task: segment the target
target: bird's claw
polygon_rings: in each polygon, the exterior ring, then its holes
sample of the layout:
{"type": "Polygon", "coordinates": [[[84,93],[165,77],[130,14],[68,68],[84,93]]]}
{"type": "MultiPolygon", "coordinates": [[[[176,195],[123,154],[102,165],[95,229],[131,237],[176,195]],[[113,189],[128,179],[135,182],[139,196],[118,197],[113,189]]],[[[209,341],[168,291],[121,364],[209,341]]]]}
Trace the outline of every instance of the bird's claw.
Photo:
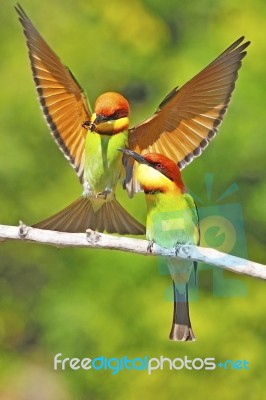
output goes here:
{"type": "Polygon", "coordinates": [[[181,252],[182,248],[182,245],[185,245],[182,243],[177,243],[175,246],[175,256],[179,256],[181,252]]]}
{"type": "Polygon", "coordinates": [[[112,192],[109,190],[105,190],[102,192],[100,192],[96,194],[96,198],[102,197],[103,198],[106,200],[107,196],[112,192]]]}
{"type": "Polygon", "coordinates": [[[154,242],[156,241],[152,240],[148,242],[147,251],[147,252],[152,253],[154,244],[156,243],[154,242]]]}

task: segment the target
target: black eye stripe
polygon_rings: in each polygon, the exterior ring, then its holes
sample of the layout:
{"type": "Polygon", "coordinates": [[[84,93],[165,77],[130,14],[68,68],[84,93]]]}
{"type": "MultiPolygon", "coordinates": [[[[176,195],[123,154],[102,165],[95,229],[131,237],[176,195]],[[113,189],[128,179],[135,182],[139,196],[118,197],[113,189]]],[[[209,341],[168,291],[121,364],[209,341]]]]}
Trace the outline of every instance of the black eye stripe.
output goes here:
{"type": "Polygon", "coordinates": [[[120,111],[122,110],[118,110],[112,114],[108,117],[108,119],[113,120],[119,119],[127,116],[126,112],[120,111]]]}
{"type": "Polygon", "coordinates": [[[119,111],[117,111],[115,112],[108,117],[111,119],[118,119],[119,117],[119,111]]]}

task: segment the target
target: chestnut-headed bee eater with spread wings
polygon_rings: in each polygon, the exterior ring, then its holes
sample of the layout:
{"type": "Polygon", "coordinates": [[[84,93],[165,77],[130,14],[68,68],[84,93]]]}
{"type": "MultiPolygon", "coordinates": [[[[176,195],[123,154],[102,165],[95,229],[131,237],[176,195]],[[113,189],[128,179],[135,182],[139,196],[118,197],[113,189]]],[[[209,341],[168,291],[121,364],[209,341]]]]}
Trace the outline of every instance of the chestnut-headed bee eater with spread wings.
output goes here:
{"type": "Polygon", "coordinates": [[[129,128],[129,103],[122,95],[112,92],[103,93],[96,99],[94,113],[90,110],[84,92],[68,68],[64,66],[59,58],[44,40],[25,13],[19,4],[16,8],[26,38],[33,76],[38,96],[45,119],[58,146],[75,169],[84,189],[82,196],[63,210],[51,217],[35,225],[39,228],[72,232],[81,232],[89,228],[100,231],[137,234],[143,234],[145,230],[143,226],[129,215],[116,200],[115,191],[118,180],[123,174],[123,162],[126,169],[124,183],[130,197],[139,189],[135,176],[135,161],[127,157],[122,161],[122,154],[115,149],[125,147],[142,154],[149,152],[162,153],[170,158],[182,168],[200,154],[215,135],[227,109],[242,60],[249,42],[243,43],[243,36],[235,42],[216,59],[180,89],[175,88],[166,96],[153,116],[133,128],[129,128]]]}
{"type": "MultiPolygon", "coordinates": [[[[146,236],[148,240],[166,248],[174,248],[179,244],[188,244],[197,245],[199,242],[199,225],[197,209],[193,199],[189,193],[187,193],[177,164],[164,155],[153,153],[146,153],[143,156],[133,151],[124,149],[120,149],[122,152],[131,157],[138,163],[136,167],[136,179],[144,191],[147,205],[146,236]]],[[[190,321],[188,301],[188,282],[191,274],[196,271],[196,263],[190,260],[173,259],[169,257],[164,260],[168,267],[173,281],[174,297],[174,308],[172,328],[169,336],[171,340],[180,341],[193,341],[195,338],[190,321]]]]}

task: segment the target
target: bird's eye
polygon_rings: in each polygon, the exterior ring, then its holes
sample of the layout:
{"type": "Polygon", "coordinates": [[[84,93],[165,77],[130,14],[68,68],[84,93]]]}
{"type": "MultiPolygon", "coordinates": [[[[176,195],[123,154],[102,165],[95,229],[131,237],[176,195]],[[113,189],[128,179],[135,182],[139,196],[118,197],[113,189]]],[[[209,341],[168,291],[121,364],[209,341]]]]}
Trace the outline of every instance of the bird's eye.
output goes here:
{"type": "Polygon", "coordinates": [[[113,114],[109,116],[109,119],[115,120],[125,117],[127,117],[128,113],[125,111],[121,109],[118,109],[118,110],[113,113],[113,114]]]}
{"type": "Polygon", "coordinates": [[[116,120],[114,119],[119,119],[119,111],[114,112],[111,116],[110,114],[110,119],[116,120]]]}
{"type": "Polygon", "coordinates": [[[112,114],[109,118],[114,120],[119,119],[123,117],[126,117],[127,115],[126,113],[121,110],[118,110],[112,114]]]}
{"type": "Polygon", "coordinates": [[[164,168],[163,164],[159,163],[156,163],[156,169],[164,169],[164,168]]]}

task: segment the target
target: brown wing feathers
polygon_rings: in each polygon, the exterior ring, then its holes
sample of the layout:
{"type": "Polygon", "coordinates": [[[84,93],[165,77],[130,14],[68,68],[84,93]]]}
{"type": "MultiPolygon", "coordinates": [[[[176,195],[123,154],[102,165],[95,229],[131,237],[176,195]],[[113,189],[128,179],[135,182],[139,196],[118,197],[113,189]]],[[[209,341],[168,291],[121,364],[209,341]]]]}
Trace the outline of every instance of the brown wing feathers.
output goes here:
{"type": "MultiPolygon", "coordinates": [[[[129,148],[142,153],[157,152],[164,154],[178,163],[179,167],[183,168],[201,153],[215,135],[227,109],[242,60],[246,54],[245,50],[250,42],[242,43],[245,37],[241,37],[210,64],[182,87],[173,89],[165,98],[154,115],[129,131],[129,148]]],[[[126,185],[130,195],[135,190],[130,171],[133,167],[129,160],[126,185]]]]}
{"type": "Polygon", "coordinates": [[[63,65],[58,57],[47,44],[35,28],[19,4],[16,8],[26,37],[29,54],[34,80],[42,110],[51,132],[59,147],[76,171],[82,181],[82,177],[84,164],[84,147],[86,131],[82,126],[82,123],[90,118],[90,113],[85,96],[81,88],[67,67],[63,65]]]}
{"type": "Polygon", "coordinates": [[[181,168],[193,160],[194,157],[200,155],[202,151],[208,144],[215,135],[226,111],[234,88],[237,77],[237,72],[241,65],[241,59],[247,54],[243,50],[248,46],[249,42],[245,43],[241,46],[237,47],[242,41],[242,37],[232,45],[232,46],[200,73],[183,87],[184,92],[187,86],[188,91],[184,98],[183,107],[180,107],[180,114],[182,118],[179,127],[179,132],[186,134],[181,139],[187,136],[194,144],[195,148],[187,146],[188,154],[184,154],[184,158],[178,161],[181,168]]]}

